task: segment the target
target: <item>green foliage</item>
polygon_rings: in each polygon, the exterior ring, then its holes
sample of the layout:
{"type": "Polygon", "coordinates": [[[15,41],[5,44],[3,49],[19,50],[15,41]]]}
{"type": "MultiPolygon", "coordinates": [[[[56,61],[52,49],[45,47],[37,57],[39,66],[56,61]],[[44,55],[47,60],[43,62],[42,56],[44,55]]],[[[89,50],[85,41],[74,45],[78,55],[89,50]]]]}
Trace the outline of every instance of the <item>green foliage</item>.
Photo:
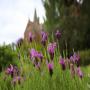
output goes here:
{"type": "Polygon", "coordinates": [[[43,0],[43,4],[46,12],[45,29],[51,33],[51,32],[56,30],[57,28],[61,30],[62,34],[62,39],[60,41],[61,49],[65,49],[65,45],[67,42],[67,47],[70,52],[74,47],[75,49],[76,50],[80,50],[88,48],[90,48],[90,37],[89,39],[90,35],[90,11],[89,13],[90,4],[89,6],[90,0],[83,0],[83,3],[82,4],[75,2],[78,0],[43,0]]]}
{"type": "MultiPolygon", "coordinates": [[[[10,54],[13,59],[13,56],[15,56],[11,53],[15,53],[14,54],[18,52],[20,53],[20,59],[18,63],[21,63],[18,65],[20,65],[22,76],[23,74],[24,80],[21,84],[16,84],[15,86],[11,83],[12,81],[11,77],[7,76],[6,77],[4,70],[1,74],[0,72],[0,90],[88,90],[87,84],[88,82],[88,77],[87,75],[89,71],[87,70],[90,70],[85,67],[84,69],[82,66],[82,70],[84,74],[84,76],[81,80],[76,74],[74,78],[71,76],[69,69],[67,69],[64,71],[62,71],[62,70],[59,63],[58,64],[59,60],[60,51],[57,49],[55,53],[54,62],[54,68],[53,75],[54,76],[50,77],[48,69],[46,63],[46,59],[48,58],[48,54],[45,52],[47,52],[47,48],[42,46],[41,44],[38,44],[34,42],[32,43],[26,43],[26,42],[22,44],[18,49],[18,46],[14,52],[11,48],[12,47],[6,46],[1,47],[5,49],[1,49],[6,53],[4,56],[6,56],[7,58],[3,58],[6,60],[8,58],[8,56],[7,54],[10,54]],[[28,54],[30,48],[35,48],[37,50],[42,52],[44,56],[43,62],[42,62],[41,66],[41,70],[39,70],[32,65],[32,61],[30,60],[29,53],[28,54]],[[6,52],[7,50],[7,53],[6,52]]],[[[2,64],[4,64],[3,61],[2,64]]],[[[12,62],[11,60],[10,63],[12,62]]],[[[16,60],[17,62],[17,59],[16,60]]]]}
{"type": "Polygon", "coordinates": [[[0,78],[0,90],[88,90],[87,83],[88,80],[89,82],[88,78],[89,79],[87,76],[88,70],[87,68],[82,68],[84,73],[84,78],[83,76],[82,81],[79,77],[75,76],[73,79],[71,76],[69,70],[63,71],[61,69],[60,64],[59,66],[58,61],[56,62],[56,58],[58,57],[55,57],[55,60],[56,64],[55,62],[54,69],[54,73],[52,77],[51,78],[45,64],[42,66],[42,70],[40,71],[33,67],[34,66],[30,63],[32,62],[27,62],[29,63],[25,62],[23,64],[23,68],[24,72],[23,72],[25,77],[25,81],[20,84],[18,84],[14,86],[12,85],[10,80],[12,79],[9,77],[7,77],[4,81],[5,76],[2,72],[0,78]]]}
{"type": "Polygon", "coordinates": [[[46,17],[47,21],[45,21],[45,27],[48,31],[49,32],[53,32],[50,30],[54,30],[55,28],[55,22],[56,24],[58,20],[57,16],[58,17],[56,6],[56,1],[55,0],[51,1],[53,0],[44,0],[46,1],[43,0],[43,4],[45,8],[46,12],[46,17]]]}
{"type": "Polygon", "coordinates": [[[85,51],[80,51],[81,63],[80,61],[81,65],[89,65],[90,63],[90,50],[83,50],[85,51]]]}
{"type": "Polygon", "coordinates": [[[4,68],[6,67],[10,64],[16,64],[17,62],[18,57],[17,59],[17,53],[12,49],[10,45],[6,45],[8,46],[0,46],[0,72],[2,69],[6,69],[4,68]]]}
{"type": "Polygon", "coordinates": [[[11,77],[8,76],[7,78],[4,73],[0,73],[0,90],[11,90],[12,88],[11,81],[11,77]]]}

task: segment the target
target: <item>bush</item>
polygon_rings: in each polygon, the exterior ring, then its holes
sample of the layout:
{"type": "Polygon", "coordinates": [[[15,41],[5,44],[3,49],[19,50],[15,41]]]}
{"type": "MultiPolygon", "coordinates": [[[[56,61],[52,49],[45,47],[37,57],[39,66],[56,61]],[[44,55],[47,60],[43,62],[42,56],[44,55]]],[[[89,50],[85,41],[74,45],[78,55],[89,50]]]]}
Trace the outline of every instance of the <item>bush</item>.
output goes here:
{"type": "Polygon", "coordinates": [[[0,46],[0,70],[1,72],[3,68],[4,69],[6,67],[10,64],[16,64],[17,60],[17,53],[14,51],[12,49],[10,45],[6,46],[0,46]]]}
{"type": "Polygon", "coordinates": [[[84,51],[80,51],[81,63],[80,61],[81,65],[86,65],[90,64],[90,50],[86,50],[84,51]]]}

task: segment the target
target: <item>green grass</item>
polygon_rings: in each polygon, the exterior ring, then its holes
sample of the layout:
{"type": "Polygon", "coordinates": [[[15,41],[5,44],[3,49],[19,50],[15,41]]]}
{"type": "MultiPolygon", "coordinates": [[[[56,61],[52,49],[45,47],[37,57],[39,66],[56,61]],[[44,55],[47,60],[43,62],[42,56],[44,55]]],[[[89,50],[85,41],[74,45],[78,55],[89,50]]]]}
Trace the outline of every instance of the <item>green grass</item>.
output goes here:
{"type": "Polygon", "coordinates": [[[88,76],[89,71],[90,71],[89,69],[90,67],[82,67],[82,69],[84,73],[84,78],[83,76],[82,81],[79,77],[75,76],[73,79],[71,76],[69,70],[63,71],[61,69],[59,66],[60,65],[56,66],[55,65],[54,72],[54,73],[52,77],[50,77],[50,76],[47,69],[43,71],[41,71],[41,72],[31,66],[27,66],[27,71],[29,71],[24,74],[25,78],[25,81],[22,82],[21,85],[16,85],[15,87],[11,85],[11,78],[9,77],[8,76],[6,80],[4,80],[4,76],[3,73],[1,74],[0,79],[0,89],[3,90],[89,90],[89,89],[87,85],[88,82],[90,82],[89,80],[90,80],[88,76]]]}
{"type": "Polygon", "coordinates": [[[58,49],[56,49],[54,60],[54,68],[53,75],[54,76],[50,77],[46,63],[46,60],[47,58],[50,59],[48,54],[46,50],[47,49],[45,46],[45,48],[40,44],[35,43],[29,44],[25,44],[25,43],[19,48],[17,48],[16,53],[20,52],[21,56],[21,60],[20,58],[18,65],[21,70],[21,75],[23,75],[24,79],[20,85],[18,84],[14,86],[11,83],[12,78],[5,75],[4,71],[0,73],[0,90],[88,90],[90,89],[88,85],[90,81],[89,82],[90,78],[89,79],[88,75],[90,72],[89,66],[87,67],[81,67],[82,70],[84,74],[84,76],[81,80],[76,74],[74,78],[71,76],[70,71],[71,70],[67,69],[64,71],[63,72],[59,63],[58,64],[60,54],[59,53],[58,49]],[[28,49],[30,49],[31,48],[35,48],[37,50],[42,52],[44,56],[43,62],[41,66],[41,70],[39,71],[37,68],[33,67],[32,63],[29,57],[29,54],[28,49]]]}

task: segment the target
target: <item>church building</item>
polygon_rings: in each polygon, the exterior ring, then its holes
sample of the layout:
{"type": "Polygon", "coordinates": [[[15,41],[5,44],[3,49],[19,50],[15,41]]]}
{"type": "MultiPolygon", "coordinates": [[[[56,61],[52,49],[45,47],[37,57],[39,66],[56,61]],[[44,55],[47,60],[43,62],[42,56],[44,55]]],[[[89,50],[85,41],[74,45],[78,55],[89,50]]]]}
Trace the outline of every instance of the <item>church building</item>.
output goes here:
{"type": "Polygon", "coordinates": [[[33,22],[29,20],[28,21],[24,34],[24,39],[28,41],[29,37],[28,39],[29,35],[29,31],[30,32],[36,37],[34,37],[35,41],[39,41],[41,37],[41,31],[43,28],[43,24],[40,24],[39,19],[39,17],[37,17],[36,9],[35,9],[33,22]]]}

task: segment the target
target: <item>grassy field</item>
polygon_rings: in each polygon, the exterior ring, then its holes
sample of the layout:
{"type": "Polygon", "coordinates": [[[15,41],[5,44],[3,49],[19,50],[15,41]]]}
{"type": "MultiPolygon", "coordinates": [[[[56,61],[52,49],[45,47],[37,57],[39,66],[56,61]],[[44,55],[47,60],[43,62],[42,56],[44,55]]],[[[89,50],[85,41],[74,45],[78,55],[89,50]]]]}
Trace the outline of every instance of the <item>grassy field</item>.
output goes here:
{"type": "MultiPolygon", "coordinates": [[[[34,42],[27,43],[27,42],[22,44],[21,46],[16,48],[14,51],[15,52],[19,55],[17,61],[18,59],[18,64],[16,66],[18,67],[20,80],[16,79],[14,80],[17,80],[13,82],[14,78],[14,75],[12,78],[11,73],[7,74],[6,73],[6,69],[1,72],[0,75],[0,90],[89,90],[90,88],[89,84],[90,84],[90,66],[83,66],[82,65],[81,70],[83,74],[82,78],[75,73],[74,76],[71,74],[69,66],[66,65],[65,68],[65,70],[62,69],[62,65],[59,62],[61,53],[60,55],[60,53],[59,46],[55,47],[53,60],[51,60],[50,54],[47,50],[47,47],[50,42],[51,41],[47,41],[46,47],[45,45],[44,47],[41,43],[39,44],[33,41],[34,42]],[[40,62],[40,66],[35,66],[35,64],[33,64],[33,60],[30,56],[30,50],[33,48],[39,52],[41,52],[43,56],[42,62],[41,63],[39,57],[37,62],[40,62]],[[53,62],[53,68],[51,67],[53,73],[52,74],[51,76],[50,72],[50,67],[49,69],[47,63],[50,63],[48,62],[53,62]]],[[[63,53],[63,58],[65,59],[67,58],[66,53],[63,53]]],[[[75,64],[73,64],[75,69],[77,68],[77,65],[75,64]]],[[[38,59],[35,56],[34,61],[38,59]]],[[[18,74],[16,75],[17,77],[18,75],[18,74]]]]}
{"type": "Polygon", "coordinates": [[[82,68],[84,75],[82,79],[80,79],[80,78],[76,76],[73,79],[71,75],[70,76],[70,72],[69,70],[63,71],[61,70],[60,66],[56,64],[56,66],[54,66],[54,73],[52,77],[51,78],[48,71],[45,67],[45,69],[41,71],[36,70],[38,69],[33,68],[33,66],[29,64],[25,64],[23,68],[24,78],[26,79],[22,80],[21,84],[18,84],[14,86],[15,85],[11,84],[11,77],[6,77],[6,81],[5,78],[5,74],[3,73],[1,73],[0,78],[0,90],[89,90],[90,88],[89,84],[90,82],[89,71],[90,73],[90,66],[86,67],[82,67],[82,68]]]}

